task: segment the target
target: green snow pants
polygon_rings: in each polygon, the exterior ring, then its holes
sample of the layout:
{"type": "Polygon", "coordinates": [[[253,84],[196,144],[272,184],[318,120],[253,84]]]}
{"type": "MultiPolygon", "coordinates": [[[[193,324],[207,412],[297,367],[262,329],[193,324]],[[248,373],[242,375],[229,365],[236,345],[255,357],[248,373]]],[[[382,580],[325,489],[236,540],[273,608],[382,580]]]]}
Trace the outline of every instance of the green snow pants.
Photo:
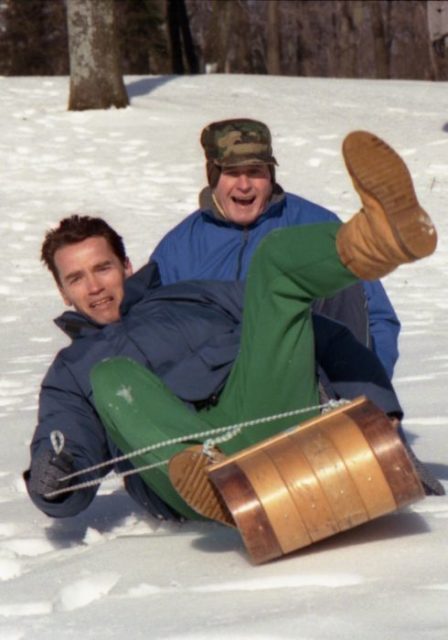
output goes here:
{"type": "MultiPolygon", "coordinates": [[[[140,365],[127,358],[113,358],[95,365],[91,375],[95,405],[110,437],[124,453],[174,438],[191,435],[191,440],[186,443],[168,445],[132,459],[134,466],[138,467],[165,460],[186,447],[208,439],[195,434],[214,428],[297,409],[311,407],[319,403],[313,331],[310,306],[314,299],[332,295],[355,282],[357,278],[343,266],[336,252],[335,237],[340,223],[326,223],[274,230],[260,244],[252,260],[246,283],[242,334],[240,351],[216,406],[197,412],[192,411],[168,390],[160,379],[140,365]]],[[[237,436],[220,445],[220,449],[229,455],[314,416],[318,411],[312,410],[301,415],[243,429],[237,436]]],[[[165,465],[142,473],[142,478],[164,501],[181,514],[190,518],[198,518],[173,489],[165,465]]]]}

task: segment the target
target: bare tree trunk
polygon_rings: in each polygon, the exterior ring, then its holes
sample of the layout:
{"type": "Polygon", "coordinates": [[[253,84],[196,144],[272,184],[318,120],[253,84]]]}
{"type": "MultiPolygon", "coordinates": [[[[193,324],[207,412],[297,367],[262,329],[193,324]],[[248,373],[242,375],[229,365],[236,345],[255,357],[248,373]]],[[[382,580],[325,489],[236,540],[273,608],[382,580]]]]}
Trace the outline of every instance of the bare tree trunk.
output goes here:
{"type": "Polygon", "coordinates": [[[52,0],[28,0],[20,2],[9,0],[0,0],[0,75],[24,76],[31,75],[68,75],[69,64],[65,4],[61,2],[52,2],[52,0]]]}
{"type": "Polygon", "coordinates": [[[343,0],[345,1],[335,3],[334,12],[335,10],[334,19],[337,30],[333,35],[333,54],[332,58],[328,58],[328,62],[331,70],[331,74],[337,77],[357,77],[358,73],[359,39],[360,26],[363,18],[363,4],[357,0],[343,0]]]}
{"type": "Polygon", "coordinates": [[[377,78],[381,78],[388,79],[390,76],[390,44],[383,17],[381,4],[376,2],[369,3],[374,48],[375,74],[377,78]]]}
{"type": "Polygon", "coordinates": [[[67,0],[67,13],[69,40],[70,66],[70,85],[69,110],[106,109],[111,107],[122,108],[128,106],[129,102],[121,73],[118,46],[115,33],[114,8],[114,0],[67,0]]]}
{"type": "Polygon", "coordinates": [[[204,53],[206,64],[214,65],[217,72],[229,72],[229,62],[228,57],[229,53],[231,36],[230,32],[231,26],[231,16],[233,8],[233,0],[211,0],[211,6],[208,35],[205,45],[204,53]]]}
{"type": "Polygon", "coordinates": [[[251,37],[251,14],[248,8],[247,2],[240,0],[230,3],[231,7],[229,14],[229,49],[226,53],[226,63],[227,67],[226,71],[229,73],[238,73],[240,68],[242,73],[252,73],[251,50],[252,46],[251,37]]]}
{"type": "Polygon", "coordinates": [[[281,75],[280,45],[281,40],[280,37],[280,3],[276,0],[267,0],[267,71],[269,75],[281,75]]]}
{"type": "Polygon", "coordinates": [[[424,0],[407,0],[406,4],[398,0],[391,0],[390,5],[390,26],[392,55],[391,60],[391,77],[403,79],[416,79],[429,80],[433,79],[430,55],[428,44],[427,4],[424,0]]]}
{"type": "Polygon", "coordinates": [[[448,78],[448,1],[444,0],[435,1],[430,0],[426,3],[427,9],[427,16],[429,36],[429,52],[433,76],[436,80],[448,78]]]}
{"type": "Polygon", "coordinates": [[[249,64],[250,64],[248,50],[251,46],[249,16],[247,8],[241,0],[211,0],[207,32],[204,44],[204,57],[206,66],[212,67],[214,72],[225,73],[244,73],[250,71],[249,64]]]}
{"type": "Polygon", "coordinates": [[[175,0],[167,0],[167,18],[170,47],[172,70],[173,73],[177,75],[181,75],[185,73],[185,69],[183,60],[182,47],[180,24],[180,20],[179,3],[175,0]]]}
{"type": "Polygon", "coordinates": [[[167,0],[167,17],[169,37],[171,53],[172,69],[174,74],[185,74],[185,61],[188,66],[188,72],[194,74],[199,72],[199,64],[194,45],[189,23],[189,19],[184,0],[167,0]]]}
{"type": "Polygon", "coordinates": [[[193,40],[190,28],[189,18],[188,15],[184,0],[179,0],[180,4],[180,8],[179,10],[181,22],[180,22],[183,45],[184,45],[184,50],[190,73],[194,74],[199,73],[199,62],[197,57],[193,40]]]}

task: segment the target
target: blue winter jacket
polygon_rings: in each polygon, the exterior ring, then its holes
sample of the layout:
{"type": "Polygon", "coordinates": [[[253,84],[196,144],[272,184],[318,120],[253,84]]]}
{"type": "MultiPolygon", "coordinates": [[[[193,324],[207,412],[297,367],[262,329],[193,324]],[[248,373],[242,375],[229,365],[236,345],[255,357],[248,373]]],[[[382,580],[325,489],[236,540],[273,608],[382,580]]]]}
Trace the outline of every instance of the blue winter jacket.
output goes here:
{"type": "MultiPolygon", "coordinates": [[[[108,357],[123,356],[131,358],[156,373],[172,391],[194,410],[194,405],[218,394],[224,385],[239,349],[243,299],[243,283],[213,282],[187,282],[161,287],[156,264],[150,263],[126,281],[120,321],[104,326],[96,324],[76,312],[65,312],[55,323],[72,338],[72,343],[57,354],[42,383],[40,394],[38,424],[31,443],[31,470],[33,458],[44,450],[51,449],[50,435],[53,430],[62,431],[65,437],[65,451],[73,456],[76,469],[80,470],[108,460],[120,453],[107,435],[93,404],[90,371],[96,363],[108,357]]],[[[317,315],[314,322],[316,338],[316,357],[330,383],[332,396],[351,398],[364,394],[386,412],[401,415],[401,409],[385,371],[374,354],[358,343],[344,326],[317,315]]],[[[76,515],[90,504],[96,493],[96,486],[68,494],[63,500],[51,502],[29,491],[31,498],[38,508],[52,517],[64,517],[76,515]]],[[[127,476],[126,485],[127,492],[147,510],[158,517],[169,518],[177,517],[137,475],[127,476]]],[[[131,468],[127,461],[115,467],[118,472],[131,468]]],[[[100,476],[98,471],[82,478],[82,481],[100,476]]],[[[30,480],[28,471],[24,473],[25,481],[30,480]]],[[[102,476],[112,469],[101,470],[102,476]]]]}
{"type": "MultiPolygon", "coordinates": [[[[272,230],[277,228],[339,220],[336,215],[328,210],[298,196],[284,192],[277,184],[271,203],[263,214],[251,225],[244,227],[226,221],[216,213],[209,188],[203,191],[200,198],[201,208],[186,218],[163,238],[150,257],[158,263],[162,284],[171,284],[183,280],[239,280],[246,277],[251,259],[260,241],[272,230]]],[[[359,284],[328,301],[321,301],[314,307],[318,312],[346,324],[360,341],[373,348],[391,379],[398,356],[398,338],[400,323],[380,281],[359,284]]]]}

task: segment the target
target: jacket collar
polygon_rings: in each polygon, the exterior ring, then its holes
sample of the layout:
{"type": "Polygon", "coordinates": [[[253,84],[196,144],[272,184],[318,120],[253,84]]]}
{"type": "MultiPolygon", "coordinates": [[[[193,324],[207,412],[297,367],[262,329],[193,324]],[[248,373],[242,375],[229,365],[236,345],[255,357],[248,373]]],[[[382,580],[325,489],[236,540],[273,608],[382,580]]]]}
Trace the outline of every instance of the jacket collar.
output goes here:
{"type": "MultiPolygon", "coordinates": [[[[122,316],[126,315],[132,307],[140,301],[148,290],[155,289],[161,286],[160,276],[157,263],[153,262],[149,262],[126,280],[125,285],[125,294],[120,309],[122,316]]],[[[73,340],[77,338],[93,335],[102,330],[107,325],[102,325],[97,323],[80,313],[75,311],[67,311],[53,321],[54,323],[73,340]]]]}
{"type": "MultiPolygon", "coordinates": [[[[203,188],[199,195],[199,207],[202,213],[207,217],[211,218],[214,222],[218,222],[226,226],[232,226],[241,230],[242,227],[227,220],[221,214],[216,205],[213,197],[211,188],[208,186],[203,188]]],[[[265,219],[274,215],[278,215],[285,199],[285,193],[282,187],[277,182],[274,186],[272,194],[265,210],[252,224],[248,225],[248,228],[252,228],[258,225],[265,219]]]]}

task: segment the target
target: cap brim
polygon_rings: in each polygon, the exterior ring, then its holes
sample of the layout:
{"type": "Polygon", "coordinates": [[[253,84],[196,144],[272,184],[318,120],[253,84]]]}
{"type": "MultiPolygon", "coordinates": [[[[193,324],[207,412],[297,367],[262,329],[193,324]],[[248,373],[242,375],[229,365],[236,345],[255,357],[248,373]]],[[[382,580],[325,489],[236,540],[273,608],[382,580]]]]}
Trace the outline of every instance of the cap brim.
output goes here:
{"type": "Polygon", "coordinates": [[[219,162],[218,160],[214,160],[215,165],[221,168],[228,168],[244,166],[254,166],[273,165],[277,165],[275,158],[271,158],[267,160],[256,158],[243,158],[240,160],[235,160],[228,162],[219,162]]]}

